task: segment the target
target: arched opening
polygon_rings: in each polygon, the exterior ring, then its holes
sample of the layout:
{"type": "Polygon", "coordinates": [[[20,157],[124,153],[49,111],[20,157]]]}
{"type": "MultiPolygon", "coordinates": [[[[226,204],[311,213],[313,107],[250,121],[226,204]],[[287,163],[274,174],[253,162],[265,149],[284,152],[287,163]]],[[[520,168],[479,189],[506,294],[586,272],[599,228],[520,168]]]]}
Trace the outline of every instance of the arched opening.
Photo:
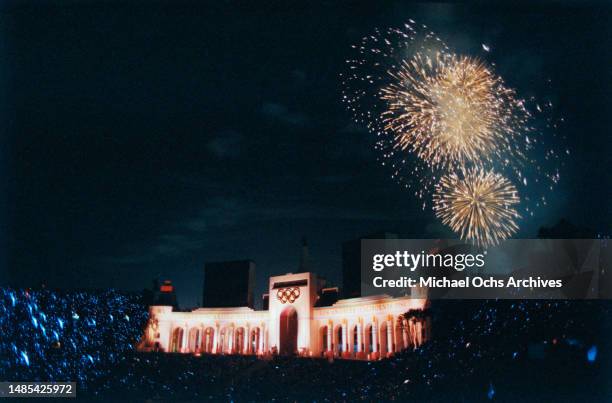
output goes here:
{"type": "Polygon", "coordinates": [[[424,321],[420,320],[417,322],[418,346],[420,346],[423,344],[424,336],[424,331],[423,322],[424,321]]]}
{"type": "Polygon", "coordinates": [[[229,345],[229,329],[227,328],[222,328],[219,335],[218,347],[217,348],[219,353],[224,353],[228,351],[229,345]]]}
{"type": "Polygon", "coordinates": [[[403,349],[407,349],[410,345],[410,343],[408,333],[408,326],[407,321],[406,319],[402,317],[401,320],[401,335],[402,345],[403,349]]]}
{"type": "Polygon", "coordinates": [[[387,338],[387,326],[386,321],[383,321],[380,327],[379,339],[380,343],[380,352],[382,356],[386,356],[389,350],[388,351],[387,338]]]}
{"type": "Polygon", "coordinates": [[[335,330],[334,335],[335,341],[336,351],[338,354],[342,354],[344,352],[345,348],[345,341],[343,337],[343,329],[341,325],[338,325],[335,330]]]}
{"type": "Polygon", "coordinates": [[[353,353],[359,352],[361,349],[359,345],[358,328],[358,327],[359,326],[355,325],[352,332],[352,349],[353,353]]]}
{"type": "Polygon", "coordinates": [[[188,351],[191,352],[198,352],[198,351],[200,347],[200,329],[196,327],[189,329],[188,344],[188,351]]]}
{"type": "Polygon", "coordinates": [[[244,337],[245,331],[243,327],[238,327],[234,332],[234,344],[233,342],[234,349],[234,353],[241,354],[245,353],[244,352],[244,337]]]}
{"type": "Polygon", "coordinates": [[[326,326],[322,326],[324,327],[321,327],[319,332],[320,346],[320,351],[323,353],[327,351],[328,351],[329,347],[328,332],[328,327],[326,326]]]}
{"type": "Polygon", "coordinates": [[[256,354],[259,350],[260,333],[260,329],[259,328],[255,328],[251,330],[250,341],[250,351],[252,354],[256,354]]]}
{"type": "Polygon", "coordinates": [[[366,326],[365,337],[365,351],[366,353],[370,353],[374,351],[373,344],[373,338],[374,340],[373,333],[373,328],[371,324],[366,326]]]}
{"type": "Polygon", "coordinates": [[[203,339],[202,337],[203,351],[206,353],[211,353],[213,352],[214,334],[214,329],[211,327],[209,327],[205,329],[203,339]]]}
{"type": "Polygon", "coordinates": [[[180,352],[182,348],[182,342],[184,331],[183,329],[179,327],[180,328],[175,328],[172,333],[170,348],[170,352],[180,352]]]}
{"type": "Polygon", "coordinates": [[[288,307],[280,314],[279,326],[280,332],[279,349],[279,353],[283,355],[292,355],[297,353],[298,318],[296,310],[292,307],[288,307]]]}
{"type": "Polygon", "coordinates": [[[409,346],[414,347],[416,347],[416,343],[415,330],[414,321],[411,317],[407,322],[409,344],[409,346]]]}
{"type": "Polygon", "coordinates": [[[403,350],[405,347],[404,348],[403,337],[403,326],[402,319],[401,317],[396,320],[395,333],[395,346],[394,351],[398,352],[403,350]]]}

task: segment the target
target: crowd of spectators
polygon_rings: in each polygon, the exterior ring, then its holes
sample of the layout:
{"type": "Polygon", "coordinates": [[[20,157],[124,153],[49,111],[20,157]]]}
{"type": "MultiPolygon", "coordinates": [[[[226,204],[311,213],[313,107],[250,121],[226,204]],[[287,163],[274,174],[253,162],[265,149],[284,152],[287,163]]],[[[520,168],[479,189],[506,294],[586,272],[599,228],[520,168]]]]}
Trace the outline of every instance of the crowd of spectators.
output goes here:
{"type": "Polygon", "coordinates": [[[108,372],[128,352],[133,351],[148,317],[147,310],[141,303],[141,295],[120,293],[113,290],[60,292],[49,290],[32,290],[0,288],[0,381],[75,381],[82,385],[86,385],[108,372]]]}

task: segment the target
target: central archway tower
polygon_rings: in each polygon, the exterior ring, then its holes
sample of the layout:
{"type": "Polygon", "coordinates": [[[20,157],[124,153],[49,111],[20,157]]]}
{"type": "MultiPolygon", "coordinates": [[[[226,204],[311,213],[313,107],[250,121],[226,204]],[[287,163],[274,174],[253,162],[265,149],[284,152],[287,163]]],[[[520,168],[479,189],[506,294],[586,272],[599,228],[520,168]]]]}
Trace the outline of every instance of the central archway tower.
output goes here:
{"type": "Polygon", "coordinates": [[[305,272],[271,277],[269,284],[269,296],[270,331],[269,335],[270,341],[270,346],[280,352],[289,353],[286,348],[288,342],[285,336],[293,330],[291,320],[297,320],[297,340],[296,347],[298,353],[308,353],[313,330],[312,325],[313,309],[317,296],[317,279],[314,273],[305,272]],[[284,346],[281,338],[281,332],[285,341],[284,346]]]}

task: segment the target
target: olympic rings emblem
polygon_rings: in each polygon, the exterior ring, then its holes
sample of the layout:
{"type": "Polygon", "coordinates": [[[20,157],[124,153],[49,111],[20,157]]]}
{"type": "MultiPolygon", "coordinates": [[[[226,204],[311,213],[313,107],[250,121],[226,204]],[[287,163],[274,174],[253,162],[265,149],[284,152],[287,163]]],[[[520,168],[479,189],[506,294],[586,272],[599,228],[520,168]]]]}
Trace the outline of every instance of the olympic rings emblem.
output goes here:
{"type": "Polygon", "coordinates": [[[280,302],[284,304],[288,302],[292,303],[296,301],[300,295],[300,291],[299,287],[291,287],[289,288],[282,288],[277,291],[277,297],[280,302]]]}

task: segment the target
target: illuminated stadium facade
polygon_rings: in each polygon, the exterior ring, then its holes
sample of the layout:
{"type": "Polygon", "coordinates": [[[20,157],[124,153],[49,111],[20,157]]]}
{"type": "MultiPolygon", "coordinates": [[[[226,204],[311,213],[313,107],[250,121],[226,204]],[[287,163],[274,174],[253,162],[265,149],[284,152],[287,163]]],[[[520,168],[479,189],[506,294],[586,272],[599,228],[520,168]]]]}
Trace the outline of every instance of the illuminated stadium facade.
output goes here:
{"type": "Polygon", "coordinates": [[[150,317],[143,340],[138,347],[140,351],[161,351],[174,353],[268,355],[276,354],[370,360],[388,357],[402,350],[419,346],[430,337],[431,326],[429,318],[421,315],[427,306],[426,298],[375,296],[344,299],[327,306],[319,306],[321,292],[320,283],[315,273],[306,272],[270,277],[269,282],[269,310],[254,310],[248,307],[226,308],[201,308],[188,312],[175,312],[171,306],[150,306],[150,317]]]}

